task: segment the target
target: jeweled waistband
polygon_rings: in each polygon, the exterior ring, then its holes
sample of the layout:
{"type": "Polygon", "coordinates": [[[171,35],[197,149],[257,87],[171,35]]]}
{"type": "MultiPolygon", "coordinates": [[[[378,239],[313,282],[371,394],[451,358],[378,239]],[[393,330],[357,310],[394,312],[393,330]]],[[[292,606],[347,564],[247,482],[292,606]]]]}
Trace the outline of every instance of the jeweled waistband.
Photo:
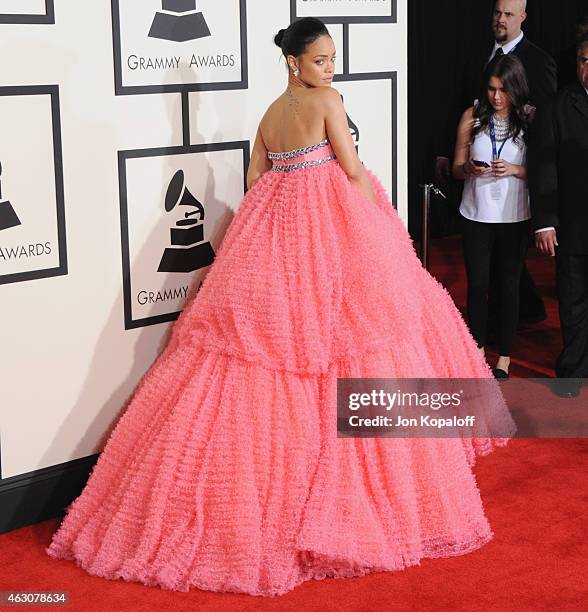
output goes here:
{"type": "Polygon", "coordinates": [[[336,155],[330,155],[326,157],[313,160],[308,160],[290,164],[274,165],[271,169],[271,171],[276,172],[288,172],[305,168],[313,166],[317,166],[336,159],[336,155]]]}
{"type": "Polygon", "coordinates": [[[289,151],[276,153],[274,152],[267,152],[268,159],[272,160],[281,161],[290,159],[306,154],[310,153],[316,150],[329,144],[328,138],[318,143],[289,151]]]}

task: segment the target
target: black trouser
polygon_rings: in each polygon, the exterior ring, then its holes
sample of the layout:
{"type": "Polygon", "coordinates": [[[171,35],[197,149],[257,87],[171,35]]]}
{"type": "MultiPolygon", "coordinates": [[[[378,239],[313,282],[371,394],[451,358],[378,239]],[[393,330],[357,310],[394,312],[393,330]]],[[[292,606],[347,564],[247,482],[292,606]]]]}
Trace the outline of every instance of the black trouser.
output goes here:
{"type": "Polygon", "coordinates": [[[470,330],[479,347],[485,346],[488,314],[488,292],[491,260],[494,252],[498,272],[499,294],[498,323],[498,351],[500,355],[510,356],[513,338],[517,327],[519,312],[519,292],[521,271],[527,248],[529,225],[528,221],[512,223],[484,223],[469,220],[462,216],[463,244],[467,278],[467,313],[470,330]]]}
{"type": "Polygon", "coordinates": [[[558,377],[573,378],[588,378],[588,255],[572,255],[558,252],[556,257],[557,269],[556,277],[557,281],[557,293],[559,301],[559,313],[563,342],[563,350],[557,360],[556,367],[556,373],[558,377]]]}
{"type": "MultiPolygon", "coordinates": [[[[528,269],[524,262],[523,264],[520,281],[519,296],[520,301],[519,310],[519,321],[526,321],[537,322],[545,319],[547,316],[543,300],[533,279],[530,274],[528,269]]],[[[498,278],[497,265],[491,260],[490,276],[489,299],[489,328],[493,329],[493,320],[497,318],[499,309],[497,293],[499,283],[498,278]]]]}

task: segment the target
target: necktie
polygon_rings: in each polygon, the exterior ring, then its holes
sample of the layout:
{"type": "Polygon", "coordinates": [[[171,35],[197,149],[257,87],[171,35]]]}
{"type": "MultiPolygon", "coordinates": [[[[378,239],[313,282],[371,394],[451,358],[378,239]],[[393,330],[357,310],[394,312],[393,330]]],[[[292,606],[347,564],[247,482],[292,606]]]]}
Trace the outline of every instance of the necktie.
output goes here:
{"type": "Polygon", "coordinates": [[[492,59],[493,60],[495,60],[504,55],[504,53],[502,47],[498,47],[492,59]]]}

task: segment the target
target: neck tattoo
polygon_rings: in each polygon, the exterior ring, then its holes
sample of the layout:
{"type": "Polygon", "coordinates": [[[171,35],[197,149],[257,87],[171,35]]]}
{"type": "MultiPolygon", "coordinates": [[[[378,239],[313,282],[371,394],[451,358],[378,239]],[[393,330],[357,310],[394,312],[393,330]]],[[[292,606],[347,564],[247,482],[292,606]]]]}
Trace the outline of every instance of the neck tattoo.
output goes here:
{"type": "Polygon", "coordinates": [[[289,86],[288,86],[286,91],[288,99],[288,105],[295,114],[299,114],[300,101],[297,96],[296,97],[289,86]]]}

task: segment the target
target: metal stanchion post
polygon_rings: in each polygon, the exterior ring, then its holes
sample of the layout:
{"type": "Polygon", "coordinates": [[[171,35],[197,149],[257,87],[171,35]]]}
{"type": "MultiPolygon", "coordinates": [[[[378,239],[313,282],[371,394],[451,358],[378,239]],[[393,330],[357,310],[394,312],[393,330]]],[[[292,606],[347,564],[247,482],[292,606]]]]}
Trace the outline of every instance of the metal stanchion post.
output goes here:
{"type": "Polygon", "coordinates": [[[430,231],[429,223],[430,207],[430,184],[421,185],[422,193],[422,222],[421,233],[420,254],[420,258],[423,266],[428,270],[429,264],[429,244],[428,246],[430,231]]]}
{"type": "Polygon", "coordinates": [[[429,251],[430,229],[430,203],[431,193],[432,193],[446,200],[446,197],[441,190],[432,183],[421,185],[420,186],[422,190],[422,224],[420,250],[420,258],[423,265],[428,271],[429,267],[429,251]]]}

